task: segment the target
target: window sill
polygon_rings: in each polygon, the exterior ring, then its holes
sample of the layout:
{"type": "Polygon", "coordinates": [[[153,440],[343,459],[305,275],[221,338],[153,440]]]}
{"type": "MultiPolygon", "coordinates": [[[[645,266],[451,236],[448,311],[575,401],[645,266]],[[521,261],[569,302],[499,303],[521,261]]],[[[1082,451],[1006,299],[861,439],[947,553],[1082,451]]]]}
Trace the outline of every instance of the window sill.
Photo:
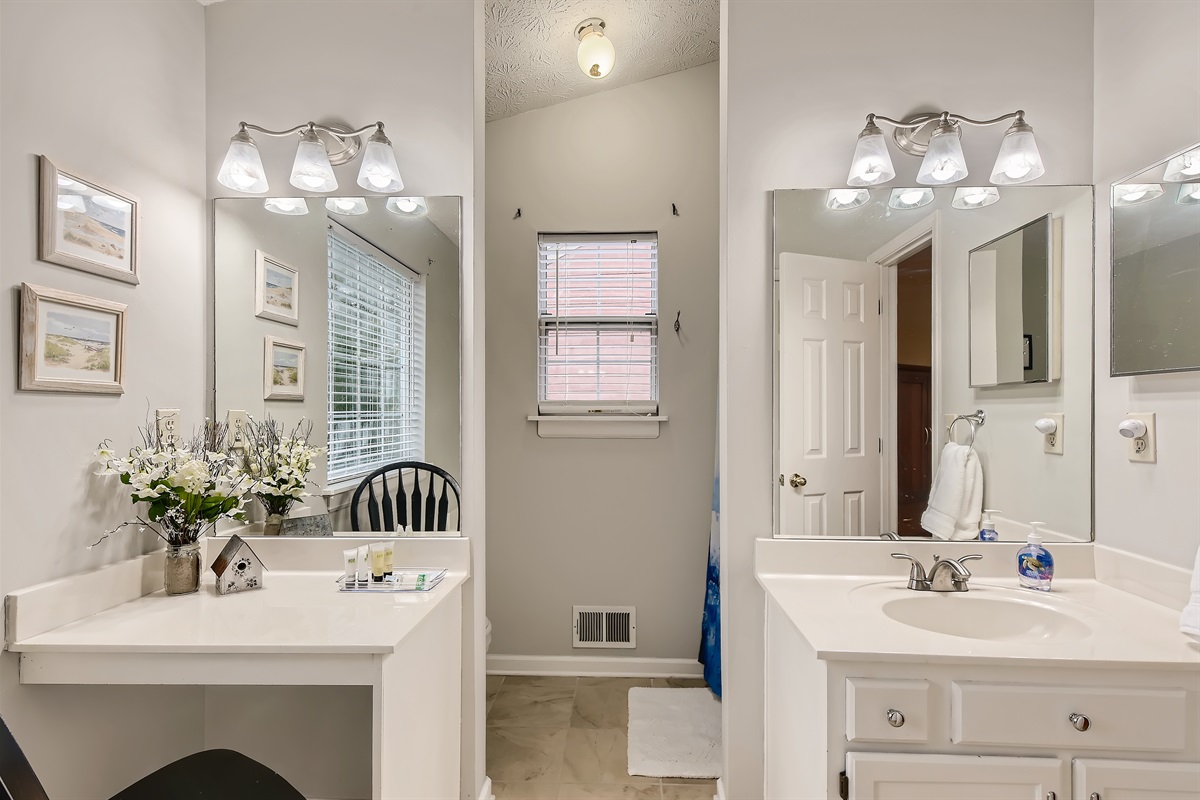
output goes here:
{"type": "Polygon", "coordinates": [[[659,437],[660,424],[669,421],[666,415],[643,416],[616,414],[592,414],[588,415],[531,415],[526,420],[537,423],[538,438],[615,439],[655,439],[659,437]]]}

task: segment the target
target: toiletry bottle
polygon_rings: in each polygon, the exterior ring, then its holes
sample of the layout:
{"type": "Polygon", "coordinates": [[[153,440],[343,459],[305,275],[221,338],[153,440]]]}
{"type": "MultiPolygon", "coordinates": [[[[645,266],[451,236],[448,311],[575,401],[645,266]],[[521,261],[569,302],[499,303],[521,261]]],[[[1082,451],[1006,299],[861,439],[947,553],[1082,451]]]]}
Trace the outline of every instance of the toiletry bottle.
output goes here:
{"type": "Polygon", "coordinates": [[[1044,522],[1032,522],[1026,545],[1017,552],[1017,569],[1020,585],[1024,588],[1050,592],[1054,569],[1053,557],[1042,545],[1042,538],[1038,529],[1044,522]]]}
{"type": "Polygon", "coordinates": [[[997,510],[991,509],[985,509],[983,513],[983,519],[981,525],[981,529],[978,537],[979,541],[990,542],[994,542],[998,541],[998,535],[991,517],[992,513],[1001,513],[997,510]]]}

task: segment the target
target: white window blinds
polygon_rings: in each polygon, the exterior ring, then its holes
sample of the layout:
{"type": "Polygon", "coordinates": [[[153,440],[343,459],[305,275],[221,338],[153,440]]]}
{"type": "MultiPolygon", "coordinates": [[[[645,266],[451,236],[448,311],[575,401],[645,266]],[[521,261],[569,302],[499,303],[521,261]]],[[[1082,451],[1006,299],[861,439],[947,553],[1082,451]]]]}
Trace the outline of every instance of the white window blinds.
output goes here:
{"type": "Polygon", "coordinates": [[[420,276],[340,226],[331,225],[328,240],[328,341],[329,345],[328,478],[330,482],[366,473],[379,466],[399,460],[424,460],[425,360],[425,288],[420,276]]]}
{"type": "Polygon", "coordinates": [[[540,234],[538,281],[539,338],[538,356],[539,414],[615,413],[650,414],[658,411],[658,350],[657,237],[655,233],[637,234],[540,234]]]}

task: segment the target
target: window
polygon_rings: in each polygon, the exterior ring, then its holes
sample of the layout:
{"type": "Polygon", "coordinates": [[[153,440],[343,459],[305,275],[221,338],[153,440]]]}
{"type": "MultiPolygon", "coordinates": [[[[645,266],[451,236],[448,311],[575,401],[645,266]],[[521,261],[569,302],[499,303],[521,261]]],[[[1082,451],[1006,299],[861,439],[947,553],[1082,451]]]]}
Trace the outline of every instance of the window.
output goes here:
{"type": "Polygon", "coordinates": [[[539,234],[538,285],[539,341],[539,413],[544,415],[593,413],[656,414],[658,409],[657,234],[539,234]]]}
{"type": "Polygon", "coordinates": [[[366,473],[385,464],[401,460],[424,460],[425,289],[422,277],[340,226],[331,225],[328,240],[329,279],[328,294],[329,390],[328,413],[328,482],[366,473]]]}

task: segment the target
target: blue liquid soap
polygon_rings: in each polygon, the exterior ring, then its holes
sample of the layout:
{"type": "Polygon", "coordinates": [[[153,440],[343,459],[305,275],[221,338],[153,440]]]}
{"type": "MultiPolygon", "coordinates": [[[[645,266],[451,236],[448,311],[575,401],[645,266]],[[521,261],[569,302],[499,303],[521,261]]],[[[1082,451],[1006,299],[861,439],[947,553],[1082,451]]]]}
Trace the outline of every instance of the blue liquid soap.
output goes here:
{"type": "Polygon", "coordinates": [[[1049,551],[1042,546],[1042,538],[1037,528],[1045,523],[1035,522],[1031,524],[1032,530],[1027,539],[1027,544],[1017,552],[1017,571],[1021,587],[1041,591],[1050,591],[1054,572],[1054,561],[1049,551]]]}
{"type": "Polygon", "coordinates": [[[1001,513],[997,510],[991,509],[985,509],[983,513],[983,519],[981,525],[981,529],[978,537],[979,541],[990,542],[994,542],[998,541],[999,537],[990,514],[997,513],[1001,513]]]}

